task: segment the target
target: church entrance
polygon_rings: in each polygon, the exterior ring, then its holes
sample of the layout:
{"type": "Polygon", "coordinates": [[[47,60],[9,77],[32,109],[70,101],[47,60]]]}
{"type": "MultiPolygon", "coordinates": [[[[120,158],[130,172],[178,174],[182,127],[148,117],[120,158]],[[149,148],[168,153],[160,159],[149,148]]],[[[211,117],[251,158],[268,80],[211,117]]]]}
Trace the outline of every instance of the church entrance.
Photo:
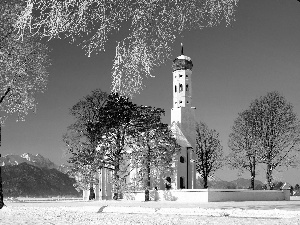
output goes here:
{"type": "Polygon", "coordinates": [[[180,181],[179,186],[180,189],[185,189],[184,181],[184,177],[180,177],[180,181]]]}

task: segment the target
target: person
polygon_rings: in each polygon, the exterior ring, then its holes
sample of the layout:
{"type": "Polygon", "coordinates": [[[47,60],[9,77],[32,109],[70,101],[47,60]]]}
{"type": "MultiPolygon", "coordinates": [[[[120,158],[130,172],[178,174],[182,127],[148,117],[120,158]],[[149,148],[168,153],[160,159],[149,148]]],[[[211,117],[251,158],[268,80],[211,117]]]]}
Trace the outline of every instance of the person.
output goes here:
{"type": "Polygon", "coordinates": [[[171,188],[171,178],[169,177],[166,178],[165,186],[166,190],[170,190],[171,188]]]}
{"type": "Polygon", "coordinates": [[[90,191],[89,200],[91,200],[95,199],[95,193],[93,187],[90,187],[90,191]]]}

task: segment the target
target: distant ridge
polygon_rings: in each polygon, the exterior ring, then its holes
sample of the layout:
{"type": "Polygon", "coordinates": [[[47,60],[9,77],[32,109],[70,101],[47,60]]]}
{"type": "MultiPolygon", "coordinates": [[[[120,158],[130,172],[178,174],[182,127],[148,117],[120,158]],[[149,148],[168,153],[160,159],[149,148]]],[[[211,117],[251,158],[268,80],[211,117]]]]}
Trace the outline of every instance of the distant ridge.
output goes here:
{"type": "Polygon", "coordinates": [[[0,166],[17,165],[21,164],[22,163],[26,163],[40,168],[55,169],[61,172],[65,173],[68,171],[69,167],[70,166],[65,165],[61,165],[59,166],[54,163],[47,158],[44,157],[40,154],[33,155],[33,154],[28,153],[24,153],[20,155],[17,155],[9,154],[1,157],[0,160],[0,166]]]}
{"type": "MultiPolygon", "coordinates": [[[[251,184],[251,179],[239,178],[237,179],[230,182],[234,184],[235,184],[237,189],[242,189],[249,188],[251,184]]],[[[255,189],[261,189],[264,184],[262,184],[264,183],[258,180],[255,180],[254,183],[255,189]]]]}
{"type": "MultiPolygon", "coordinates": [[[[239,178],[235,180],[231,181],[225,181],[218,178],[210,178],[208,181],[208,188],[217,189],[249,189],[251,183],[251,179],[239,178]]],[[[255,180],[255,189],[260,190],[261,190],[264,184],[260,181],[259,180],[255,180]]],[[[203,183],[202,179],[198,178],[197,182],[199,183],[201,188],[203,187],[203,183]]]]}
{"type": "Polygon", "coordinates": [[[68,175],[61,172],[56,169],[49,169],[45,167],[37,167],[24,162],[16,165],[7,165],[2,167],[3,191],[4,196],[9,197],[27,197],[45,197],[66,196],[79,197],[83,195],[79,192],[77,192],[73,185],[75,183],[75,179],[68,176],[68,175]]]}

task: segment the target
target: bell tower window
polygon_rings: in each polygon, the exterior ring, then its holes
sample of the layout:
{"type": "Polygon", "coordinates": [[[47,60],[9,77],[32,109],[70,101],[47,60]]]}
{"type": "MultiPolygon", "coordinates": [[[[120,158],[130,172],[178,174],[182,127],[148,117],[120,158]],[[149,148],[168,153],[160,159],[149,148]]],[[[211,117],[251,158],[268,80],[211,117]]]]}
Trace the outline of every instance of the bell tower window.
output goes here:
{"type": "Polygon", "coordinates": [[[187,83],[186,86],[186,91],[189,91],[189,88],[187,83]]]}
{"type": "Polygon", "coordinates": [[[177,92],[177,85],[175,85],[175,92],[177,92]]]}
{"type": "Polygon", "coordinates": [[[183,85],[181,84],[179,84],[179,92],[183,91],[183,85]]]}

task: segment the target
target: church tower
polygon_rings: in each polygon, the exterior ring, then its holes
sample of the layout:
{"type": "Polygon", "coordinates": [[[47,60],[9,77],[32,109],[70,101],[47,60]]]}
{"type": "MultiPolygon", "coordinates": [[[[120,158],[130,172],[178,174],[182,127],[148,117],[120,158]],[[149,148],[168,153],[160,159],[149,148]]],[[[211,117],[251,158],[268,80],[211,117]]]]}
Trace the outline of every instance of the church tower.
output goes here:
{"type": "Polygon", "coordinates": [[[193,64],[191,58],[183,54],[183,46],[181,46],[181,55],[176,58],[173,62],[172,66],[173,72],[173,107],[171,110],[171,126],[178,143],[181,147],[181,151],[178,160],[176,160],[175,167],[177,180],[174,183],[177,189],[190,189],[195,188],[195,166],[193,162],[194,156],[192,149],[195,148],[195,107],[192,107],[192,72],[193,64]]]}
{"type": "Polygon", "coordinates": [[[185,107],[189,107],[191,105],[192,97],[192,91],[191,78],[193,65],[190,57],[183,55],[183,45],[181,48],[181,55],[176,58],[173,62],[172,68],[173,70],[173,108],[185,107]]]}

